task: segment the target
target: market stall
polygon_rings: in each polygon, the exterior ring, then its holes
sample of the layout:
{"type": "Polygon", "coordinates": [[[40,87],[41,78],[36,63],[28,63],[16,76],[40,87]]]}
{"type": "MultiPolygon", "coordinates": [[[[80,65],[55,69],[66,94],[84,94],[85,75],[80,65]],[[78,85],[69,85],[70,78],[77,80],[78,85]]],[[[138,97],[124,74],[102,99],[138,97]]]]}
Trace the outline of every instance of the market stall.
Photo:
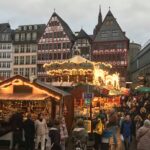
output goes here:
{"type": "MultiPolygon", "coordinates": [[[[30,80],[19,75],[17,75],[0,83],[0,119],[1,121],[5,121],[7,122],[12,114],[16,112],[22,112],[25,118],[27,113],[31,113],[35,120],[38,114],[39,113],[43,113],[45,116],[47,120],[52,119],[53,119],[58,116],[63,115],[64,108],[66,109],[67,107],[67,113],[64,113],[68,120],[68,118],[73,115],[73,109],[69,110],[70,107],[73,107],[73,100],[69,97],[71,96],[70,94],[52,86],[47,85],[37,80],[30,80]]],[[[72,122],[72,120],[69,120],[66,122],[72,122]]]]}

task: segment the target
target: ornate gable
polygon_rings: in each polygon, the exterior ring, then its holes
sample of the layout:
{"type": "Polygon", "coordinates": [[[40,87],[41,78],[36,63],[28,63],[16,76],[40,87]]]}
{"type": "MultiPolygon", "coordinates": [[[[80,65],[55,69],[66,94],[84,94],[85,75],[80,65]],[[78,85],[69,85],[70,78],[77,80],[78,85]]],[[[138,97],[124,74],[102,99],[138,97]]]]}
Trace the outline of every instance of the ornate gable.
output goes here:
{"type": "Polygon", "coordinates": [[[62,41],[70,42],[74,41],[74,37],[73,33],[70,28],[64,20],[55,13],[57,12],[54,12],[51,17],[40,40],[39,39],[39,43],[43,43],[44,42],[48,43],[62,41]]]}

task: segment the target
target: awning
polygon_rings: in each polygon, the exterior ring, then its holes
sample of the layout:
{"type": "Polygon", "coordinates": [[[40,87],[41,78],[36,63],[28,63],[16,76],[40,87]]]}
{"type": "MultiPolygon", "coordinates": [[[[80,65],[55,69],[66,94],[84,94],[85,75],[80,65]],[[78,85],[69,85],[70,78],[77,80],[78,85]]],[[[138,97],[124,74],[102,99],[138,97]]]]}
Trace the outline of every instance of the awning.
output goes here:
{"type": "Polygon", "coordinates": [[[46,100],[48,97],[49,99],[49,96],[45,94],[0,94],[0,100],[13,100],[11,101],[15,100],[13,101],[17,100],[24,101],[28,101],[37,100],[35,101],[46,100]]]}

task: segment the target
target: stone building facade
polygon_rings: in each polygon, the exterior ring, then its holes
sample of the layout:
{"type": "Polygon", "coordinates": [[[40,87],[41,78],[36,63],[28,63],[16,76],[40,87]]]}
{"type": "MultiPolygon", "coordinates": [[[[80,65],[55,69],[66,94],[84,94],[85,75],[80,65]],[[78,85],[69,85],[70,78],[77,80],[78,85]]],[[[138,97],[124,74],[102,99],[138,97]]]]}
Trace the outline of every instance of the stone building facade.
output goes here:
{"type": "Polygon", "coordinates": [[[38,40],[40,37],[45,27],[45,25],[43,24],[37,24],[33,25],[27,25],[19,26],[18,29],[15,30],[14,35],[14,40],[13,47],[14,45],[13,52],[14,50],[13,61],[14,59],[13,66],[13,75],[17,75],[18,74],[26,77],[35,76],[36,78],[37,74],[37,56],[38,44],[38,40]]]}
{"type": "Polygon", "coordinates": [[[150,86],[150,40],[139,52],[133,59],[131,62],[131,76],[132,82],[136,84],[137,85],[141,85],[150,86]]]}
{"type": "Polygon", "coordinates": [[[102,22],[102,15],[99,14],[99,19],[100,23],[97,24],[94,30],[94,38],[92,46],[92,51],[91,56],[93,61],[100,61],[111,64],[113,68],[113,72],[119,72],[120,76],[121,86],[125,86],[125,82],[127,77],[127,73],[128,57],[129,43],[129,39],[126,37],[125,32],[123,32],[121,28],[110,10],[109,10],[106,16],[102,22]]]}
{"type": "Polygon", "coordinates": [[[13,60],[12,56],[13,52],[12,44],[13,32],[11,28],[9,23],[3,23],[1,24],[0,25],[0,76],[1,80],[3,80],[11,77],[12,73],[12,64],[13,60]]]}

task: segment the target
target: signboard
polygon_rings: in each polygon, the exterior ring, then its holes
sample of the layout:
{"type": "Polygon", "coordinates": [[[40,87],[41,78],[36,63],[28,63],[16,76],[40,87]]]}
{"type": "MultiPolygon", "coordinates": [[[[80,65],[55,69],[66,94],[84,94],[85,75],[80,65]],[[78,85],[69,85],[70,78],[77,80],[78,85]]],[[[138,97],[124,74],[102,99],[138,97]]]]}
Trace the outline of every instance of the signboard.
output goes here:
{"type": "Polygon", "coordinates": [[[93,93],[83,93],[83,98],[85,101],[86,106],[87,105],[90,105],[91,101],[92,100],[94,96],[93,97],[93,93]]]}

